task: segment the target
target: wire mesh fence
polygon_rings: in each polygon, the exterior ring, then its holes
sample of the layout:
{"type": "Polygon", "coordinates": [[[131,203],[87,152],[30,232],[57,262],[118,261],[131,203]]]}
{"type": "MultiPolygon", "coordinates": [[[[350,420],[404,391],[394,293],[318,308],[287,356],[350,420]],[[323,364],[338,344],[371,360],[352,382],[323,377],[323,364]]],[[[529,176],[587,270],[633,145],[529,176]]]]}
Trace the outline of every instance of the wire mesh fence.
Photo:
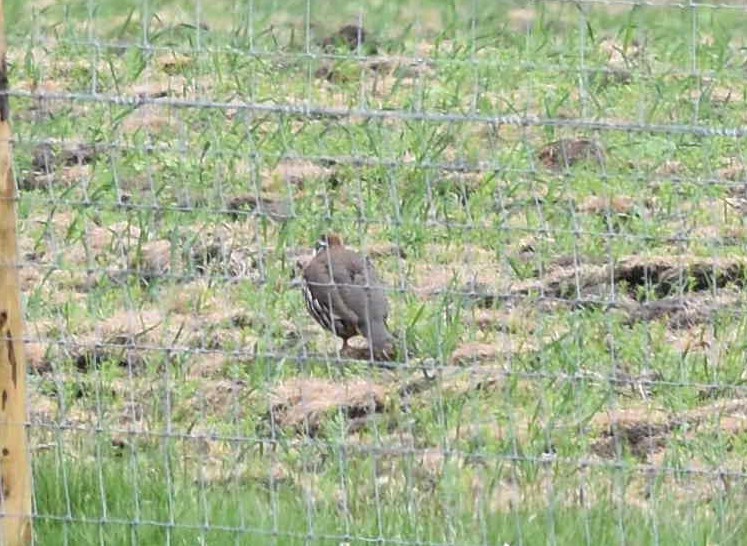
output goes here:
{"type": "Polygon", "coordinates": [[[29,372],[29,434],[33,467],[35,544],[503,545],[566,544],[742,544],[747,412],[744,381],[745,225],[745,3],[602,1],[216,1],[89,0],[63,3],[6,1],[14,155],[29,372]],[[393,348],[382,356],[371,352],[373,320],[349,323],[347,312],[381,310],[385,298],[393,348]],[[309,264],[320,257],[350,273],[350,282],[318,296],[309,264]],[[363,257],[335,257],[333,246],[314,247],[331,232],[363,257]],[[351,295],[362,274],[369,289],[366,304],[351,295]],[[369,264],[374,266],[383,291],[372,291],[369,264]]]}

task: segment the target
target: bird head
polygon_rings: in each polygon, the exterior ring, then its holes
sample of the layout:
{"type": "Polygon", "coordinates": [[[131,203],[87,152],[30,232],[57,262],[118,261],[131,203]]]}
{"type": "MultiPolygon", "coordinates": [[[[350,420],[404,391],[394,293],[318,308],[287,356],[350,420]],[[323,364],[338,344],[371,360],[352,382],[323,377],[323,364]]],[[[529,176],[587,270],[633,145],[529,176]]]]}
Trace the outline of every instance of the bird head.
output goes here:
{"type": "Polygon", "coordinates": [[[304,271],[307,266],[314,256],[306,255],[300,257],[296,260],[295,265],[291,273],[291,279],[290,286],[293,288],[302,286],[302,279],[304,271]]]}
{"type": "Polygon", "coordinates": [[[332,233],[328,233],[323,235],[316,245],[316,253],[318,253],[325,249],[337,246],[343,246],[343,242],[341,236],[337,234],[332,233]]]}

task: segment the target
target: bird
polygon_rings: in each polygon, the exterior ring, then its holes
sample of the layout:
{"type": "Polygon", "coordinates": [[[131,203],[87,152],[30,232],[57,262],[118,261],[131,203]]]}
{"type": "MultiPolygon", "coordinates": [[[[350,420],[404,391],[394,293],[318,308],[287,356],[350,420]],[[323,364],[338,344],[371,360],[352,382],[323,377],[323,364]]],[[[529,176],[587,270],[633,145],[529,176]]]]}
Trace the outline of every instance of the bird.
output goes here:
{"type": "Polygon", "coordinates": [[[363,335],[369,342],[369,354],[376,360],[387,360],[393,357],[395,340],[387,325],[389,306],[384,288],[379,280],[371,260],[344,246],[342,239],[338,234],[325,234],[317,244],[315,255],[303,268],[301,281],[306,308],[317,323],[343,340],[341,354],[348,350],[348,340],[357,335],[363,335]]]}

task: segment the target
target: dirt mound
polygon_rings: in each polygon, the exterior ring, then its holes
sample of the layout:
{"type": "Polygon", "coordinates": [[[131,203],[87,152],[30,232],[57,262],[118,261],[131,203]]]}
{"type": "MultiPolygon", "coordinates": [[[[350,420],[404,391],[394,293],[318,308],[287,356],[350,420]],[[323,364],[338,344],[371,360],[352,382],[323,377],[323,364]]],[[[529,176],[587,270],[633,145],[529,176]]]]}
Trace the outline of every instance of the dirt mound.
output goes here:
{"type": "Polygon", "coordinates": [[[339,48],[354,51],[365,44],[367,54],[375,53],[376,47],[371,40],[370,33],[362,26],[351,24],[343,26],[335,32],[326,37],[321,41],[321,45],[324,50],[331,53],[339,48]]]}
{"type": "Polygon", "coordinates": [[[324,417],[336,411],[344,413],[350,420],[382,412],[388,396],[388,390],[385,386],[364,380],[358,380],[347,382],[337,382],[321,379],[296,379],[279,386],[273,393],[270,404],[271,417],[274,423],[282,427],[291,427],[313,436],[318,432],[324,417]]]}
{"type": "Polygon", "coordinates": [[[723,289],[716,295],[709,292],[703,292],[681,296],[667,297],[660,300],[654,300],[637,304],[631,304],[628,308],[628,324],[665,319],[669,328],[673,330],[684,329],[711,321],[719,313],[731,311],[737,313],[745,304],[743,296],[735,290],[723,289]]]}
{"type": "Polygon", "coordinates": [[[747,272],[747,260],[742,258],[708,258],[693,256],[672,256],[646,257],[632,256],[624,258],[613,264],[599,265],[584,265],[561,267],[549,271],[544,278],[521,282],[513,286],[511,292],[516,295],[538,294],[546,297],[564,299],[609,299],[613,292],[627,294],[634,298],[640,298],[643,291],[661,298],[678,293],[688,293],[711,290],[733,284],[740,287],[744,285],[747,272]]]}
{"type": "Polygon", "coordinates": [[[290,201],[269,197],[265,197],[248,194],[232,197],[227,204],[228,216],[234,220],[242,219],[248,215],[254,215],[262,217],[267,217],[276,222],[281,222],[292,218],[292,204],[290,201]]]}
{"type": "Polygon", "coordinates": [[[559,171],[565,170],[582,161],[595,160],[599,165],[603,165],[605,160],[604,152],[600,145],[589,139],[580,138],[578,139],[561,139],[550,143],[544,146],[538,155],[538,159],[550,170],[559,171]]]}
{"type": "Polygon", "coordinates": [[[646,459],[664,449],[675,434],[690,438],[700,429],[716,430],[723,434],[730,435],[742,434],[747,428],[747,399],[735,399],[697,408],[672,415],[658,409],[636,408],[609,412],[596,418],[592,426],[601,432],[601,438],[591,446],[594,453],[605,458],[616,458],[621,454],[627,452],[641,459],[646,459]]]}

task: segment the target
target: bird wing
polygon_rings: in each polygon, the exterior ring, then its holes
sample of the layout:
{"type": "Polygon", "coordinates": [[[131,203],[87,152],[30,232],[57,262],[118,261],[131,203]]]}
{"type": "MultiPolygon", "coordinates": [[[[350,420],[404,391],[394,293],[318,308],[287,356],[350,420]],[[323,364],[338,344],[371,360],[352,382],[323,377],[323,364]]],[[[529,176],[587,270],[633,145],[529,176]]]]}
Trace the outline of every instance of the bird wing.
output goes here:
{"type": "Polygon", "coordinates": [[[344,272],[346,268],[342,267],[336,268],[330,276],[328,257],[324,251],[314,258],[305,271],[304,275],[310,292],[316,302],[330,311],[331,318],[335,321],[339,320],[353,324],[358,324],[360,318],[346,303],[341,291],[346,285],[353,282],[344,272]]]}
{"type": "Polygon", "coordinates": [[[368,259],[363,259],[356,255],[357,259],[349,261],[349,267],[345,268],[340,272],[335,272],[335,281],[339,286],[339,291],[341,298],[348,307],[358,311],[358,319],[368,319],[364,321],[386,319],[388,312],[388,304],[382,287],[375,270],[368,259]]]}

